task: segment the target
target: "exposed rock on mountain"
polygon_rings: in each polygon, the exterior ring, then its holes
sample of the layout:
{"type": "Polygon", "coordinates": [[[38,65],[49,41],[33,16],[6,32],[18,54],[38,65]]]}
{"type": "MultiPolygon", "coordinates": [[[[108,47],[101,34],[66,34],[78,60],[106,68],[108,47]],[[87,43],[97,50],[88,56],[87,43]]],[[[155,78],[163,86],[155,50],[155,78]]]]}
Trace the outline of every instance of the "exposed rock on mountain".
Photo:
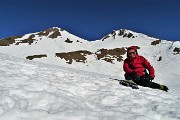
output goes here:
{"type": "Polygon", "coordinates": [[[60,57],[61,59],[65,59],[66,61],[66,63],[71,64],[72,64],[73,60],[75,60],[77,62],[81,62],[85,63],[87,58],[86,57],[87,55],[91,55],[92,53],[88,51],[84,50],[85,51],[81,50],[79,51],[70,52],[64,53],[58,53],[54,54],[57,56],[55,57],[60,57]]]}
{"type": "Polygon", "coordinates": [[[0,46],[9,46],[11,44],[15,43],[15,39],[23,37],[21,36],[13,36],[15,37],[11,37],[5,38],[0,40],[0,46]]]}
{"type": "Polygon", "coordinates": [[[125,48],[121,48],[109,49],[105,49],[103,48],[99,50],[95,53],[96,55],[98,60],[104,60],[108,62],[113,63],[113,60],[119,61],[119,62],[124,60],[121,58],[124,58],[120,55],[124,55],[126,52],[125,48]]]}
{"type": "Polygon", "coordinates": [[[117,30],[113,30],[110,34],[103,37],[102,40],[103,41],[108,38],[111,38],[116,39],[117,36],[120,36],[124,38],[133,38],[138,37],[132,33],[134,32],[124,29],[120,29],[120,30],[115,31],[117,30]]]}
{"type": "Polygon", "coordinates": [[[63,29],[53,28],[49,28],[49,29],[42,31],[37,34],[38,35],[41,37],[42,36],[48,36],[48,37],[53,39],[59,37],[57,36],[61,36],[60,30],[63,31],[63,29]]]}
{"type": "Polygon", "coordinates": [[[162,40],[157,40],[152,42],[151,41],[151,45],[156,45],[160,43],[161,41],[162,40]]]}
{"type": "Polygon", "coordinates": [[[71,40],[67,38],[65,41],[67,43],[72,43],[74,41],[71,41],[71,40]]]}
{"type": "Polygon", "coordinates": [[[35,35],[33,34],[31,34],[27,39],[21,40],[15,44],[18,45],[21,43],[28,43],[30,46],[34,41],[38,41],[35,39],[34,40],[35,35]]]}
{"type": "Polygon", "coordinates": [[[47,56],[46,54],[41,54],[43,55],[37,55],[27,56],[26,59],[32,60],[36,58],[48,57],[47,56]]]}
{"type": "Polygon", "coordinates": [[[120,29],[118,35],[121,36],[129,38],[134,38],[138,36],[134,36],[133,33],[129,32],[128,33],[125,29],[121,29],[121,31],[120,29]]]}
{"type": "Polygon", "coordinates": [[[180,48],[175,47],[173,51],[175,55],[176,54],[180,54],[180,48]]]}

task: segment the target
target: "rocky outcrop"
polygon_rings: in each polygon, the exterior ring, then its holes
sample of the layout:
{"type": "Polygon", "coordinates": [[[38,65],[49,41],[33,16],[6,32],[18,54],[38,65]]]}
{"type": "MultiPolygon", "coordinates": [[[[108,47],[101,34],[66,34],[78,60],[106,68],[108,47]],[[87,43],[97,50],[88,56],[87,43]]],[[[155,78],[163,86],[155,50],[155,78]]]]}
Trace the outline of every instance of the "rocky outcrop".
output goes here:
{"type": "Polygon", "coordinates": [[[38,39],[34,39],[36,38],[34,37],[38,35],[38,37],[47,36],[48,36],[48,37],[53,39],[59,37],[57,36],[61,36],[60,30],[61,31],[63,31],[63,29],[58,30],[60,29],[58,28],[50,28],[44,31],[42,31],[36,34],[30,34],[28,38],[16,41],[15,40],[15,39],[24,37],[22,36],[18,36],[5,38],[0,40],[0,46],[9,46],[11,44],[15,43],[15,45],[18,45],[22,43],[28,43],[30,45],[36,41],[38,41],[38,39]]]}
{"type": "Polygon", "coordinates": [[[56,53],[55,55],[56,57],[60,57],[61,59],[65,59],[66,61],[66,63],[71,64],[72,64],[73,60],[77,62],[81,62],[83,63],[87,62],[87,55],[91,55],[96,56],[94,57],[98,60],[103,60],[107,62],[113,63],[113,61],[123,61],[123,59],[122,54],[123,56],[126,52],[125,48],[116,48],[114,49],[101,49],[94,53],[93,53],[89,51],[83,50],[70,52],[56,53]]]}
{"type": "Polygon", "coordinates": [[[119,62],[123,60],[122,57],[123,59],[122,54],[123,56],[126,52],[125,48],[116,48],[114,49],[102,49],[98,50],[95,54],[96,55],[98,60],[103,60],[108,62],[113,63],[113,60],[119,61],[119,62]]]}
{"type": "Polygon", "coordinates": [[[103,41],[111,36],[108,35],[106,37],[105,35],[102,39],[102,41],[103,41]]]}
{"type": "Polygon", "coordinates": [[[68,38],[64,41],[67,43],[72,43],[74,41],[72,41],[68,38]]]}
{"type": "Polygon", "coordinates": [[[32,39],[36,36],[33,34],[31,34],[27,39],[21,40],[15,44],[18,45],[21,43],[28,43],[30,46],[35,40],[36,42],[36,39],[32,39]]]}
{"type": "Polygon", "coordinates": [[[16,37],[11,37],[5,38],[0,40],[0,46],[9,46],[11,44],[15,43],[15,39],[20,38],[22,37],[20,36],[14,36],[16,37]]]}
{"type": "Polygon", "coordinates": [[[161,43],[161,40],[158,40],[151,42],[151,45],[156,45],[161,43]]]}
{"type": "Polygon", "coordinates": [[[80,62],[85,63],[87,58],[86,57],[87,55],[91,55],[92,53],[88,51],[84,50],[79,50],[81,51],[68,52],[64,53],[66,52],[62,53],[55,53],[56,57],[60,57],[61,59],[65,59],[66,61],[66,63],[71,64],[72,64],[73,60],[77,62],[80,62]]]}
{"type": "Polygon", "coordinates": [[[138,36],[136,36],[132,33],[127,31],[128,30],[122,29],[118,31],[113,30],[109,35],[103,37],[102,40],[103,41],[108,38],[113,37],[111,38],[116,39],[117,34],[118,36],[122,36],[124,38],[134,38],[138,36]]]}
{"type": "Polygon", "coordinates": [[[119,31],[118,35],[121,36],[123,36],[123,39],[125,37],[129,38],[133,38],[138,37],[132,34],[134,33],[128,32],[124,29],[122,29],[120,30],[119,31]]]}
{"type": "Polygon", "coordinates": [[[173,51],[175,55],[178,54],[180,54],[180,48],[175,47],[173,51]]]}
{"type": "Polygon", "coordinates": [[[161,55],[157,61],[161,61],[162,60],[162,56],[161,55]]]}
{"type": "Polygon", "coordinates": [[[36,58],[48,57],[47,56],[46,54],[41,54],[39,55],[35,55],[27,56],[26,59],[32,60],[36,58]]]}
{"type": "MultiPolygon", "coordinates": [[[[59,37],[57,36],[61,36],[61,34],[58,28],[50,28],[46,30],[38,33],[37,35],[42,36],[48,36],[49,34],[49,38],[53,38],[52,39],[59,37]],[[50,33],[51,33],[51,34],[50,35],[50,33]]],[[[62,31],[63,31],[63,30],[62,29],[62,31]]]]}

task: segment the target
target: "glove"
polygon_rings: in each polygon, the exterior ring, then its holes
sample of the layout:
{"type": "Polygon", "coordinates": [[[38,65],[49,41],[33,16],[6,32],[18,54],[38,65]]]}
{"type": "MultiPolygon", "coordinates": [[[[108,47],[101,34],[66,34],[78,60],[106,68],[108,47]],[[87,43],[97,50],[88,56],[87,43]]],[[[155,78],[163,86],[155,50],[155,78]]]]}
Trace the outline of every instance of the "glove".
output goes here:
{"type": "Polygon", "coordinates": [[[148,81],[152,81],[154,78],[151,76],[147,76],[146,79],[148,81]]]}
{"type": "Polygon", "coordinates": [[[139,81],[140,79],[139,75],[134,71],[132,71],[132,76],[134,81],[139,81]]]}
{"type": "Polygon", "coordinates": [[[141,80],[150,81],[152,81],[154,78],[152,76],[142,75],[141,78],[141,80]]]}
{"type": "Polygon", "coordinates": [[[146,75],[143,75],[139,78],[142,80],[146,80],[147,75],[146,77],[146,75]]]}

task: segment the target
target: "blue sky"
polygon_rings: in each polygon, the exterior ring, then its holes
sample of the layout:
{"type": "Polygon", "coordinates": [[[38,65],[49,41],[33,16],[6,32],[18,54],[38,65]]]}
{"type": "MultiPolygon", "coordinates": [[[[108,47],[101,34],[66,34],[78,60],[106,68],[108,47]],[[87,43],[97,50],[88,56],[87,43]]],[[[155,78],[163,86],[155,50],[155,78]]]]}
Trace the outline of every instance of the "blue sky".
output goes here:
{"type": "Polygon", "coordinates": [[[180,40],[180,0],[0,0],[0,38],[3,38],[11,36],[23,35],[29,33],[42,31],[42,30],[53,27],[58,27],[62,28],[71,33],[87,40],[93,40],[100,39],[104,36],[110,33],[112,30],[127,29],[138,32],[161,39],[170,40],[180,40]]]}

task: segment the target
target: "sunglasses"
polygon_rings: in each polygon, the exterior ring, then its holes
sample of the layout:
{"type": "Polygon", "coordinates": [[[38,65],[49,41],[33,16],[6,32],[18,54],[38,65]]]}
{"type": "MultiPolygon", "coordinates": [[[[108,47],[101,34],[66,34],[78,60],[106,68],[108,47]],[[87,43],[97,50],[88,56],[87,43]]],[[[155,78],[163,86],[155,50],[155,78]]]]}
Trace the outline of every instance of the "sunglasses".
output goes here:
{"type": "Polygon", "coordinates": [[[135,54],[137,52],[130,52],[127,54],[132,55],[130,54],[135,54]]]}

